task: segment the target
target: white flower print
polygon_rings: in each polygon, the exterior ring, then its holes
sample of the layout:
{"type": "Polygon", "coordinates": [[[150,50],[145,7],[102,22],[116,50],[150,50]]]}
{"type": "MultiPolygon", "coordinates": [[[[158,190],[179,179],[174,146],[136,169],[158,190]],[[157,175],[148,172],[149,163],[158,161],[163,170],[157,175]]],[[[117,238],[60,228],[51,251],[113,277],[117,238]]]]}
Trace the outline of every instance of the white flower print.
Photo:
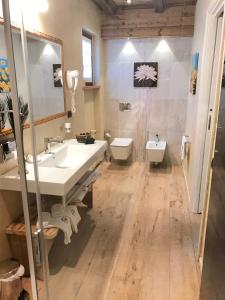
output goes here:
{"type": "Polygon", "coordinates": [[[149,79],[155,82],[157,81],[157,72],[154,67],[147,65],[144,64],[138,67],[137,66],[137,70],[134,74],[135,80],[138,80],[140,82],[145,80],[149,80],[149,79]]]}

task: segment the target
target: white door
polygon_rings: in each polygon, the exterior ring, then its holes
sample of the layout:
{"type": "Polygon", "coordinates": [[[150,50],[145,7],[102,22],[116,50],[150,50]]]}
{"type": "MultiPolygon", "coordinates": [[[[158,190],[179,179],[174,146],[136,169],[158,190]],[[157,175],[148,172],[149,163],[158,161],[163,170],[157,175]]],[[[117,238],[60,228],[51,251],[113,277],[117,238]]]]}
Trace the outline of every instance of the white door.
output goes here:
{"type": "Polygon", "coordinates": [[[211,166],[211,162],[214,155],[214,150],[212,146],[215,134],[215,130],[216,126],[213,126],[217,120],[218,113],[219,100],[218,96],[221,92],[221,74],[223,66],[221,68],[221,63],[219,55],[222,43],[224,43],[222,33],[223,21],[223,17],[219,17],[218,20],[216,39],[214,57],[212,77],[211,86],[209,107],[208,116],[208,121],[207,126],[205,143],[204,156],[202,175],[201,183],[200,196],[199,207],[198,211],[202,212],[204,207],[204,203],[210,190],[211,166]],[[219,81],[219,86],[217,85],[219,81]]]}

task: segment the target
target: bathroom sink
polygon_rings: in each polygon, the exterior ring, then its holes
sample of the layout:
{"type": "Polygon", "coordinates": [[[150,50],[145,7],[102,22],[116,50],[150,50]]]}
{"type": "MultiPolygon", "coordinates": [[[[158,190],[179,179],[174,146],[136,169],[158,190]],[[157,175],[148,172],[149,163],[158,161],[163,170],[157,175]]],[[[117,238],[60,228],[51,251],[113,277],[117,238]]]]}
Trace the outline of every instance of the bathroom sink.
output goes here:
{"type": "Polygon", "coordinates": [[[146,150],[147,158],[150,162],[159,163],[163,161],[164,156],[166,148],[166,141],[148,141],[146,145],[146,150]]]}
{"type": "MultiPolygon", "coordinates": [[[[47,154],[43,152],[39,155],[40,161],[38,164],[39,182],[40,190],[41,194],[65,196],[89,169],[94,167],[99,162],[100,162],[107,148],[107,141],[95,141],[95,144],[87,145],[78,143],[75,139],[70,140],[66,140],[63,144],[58,144],[51,147],[51,153],[47,154]]],[[[18,169],[14,167],[14,169],[0,176],[0,189],[8,190],[21,191],[20,181],[20,177],[18,173],[18,169]]],[[[35,193],[35,184],[33,163],[26,163],[26,167],[29,173],[26,175],[28,191],[34,193],[35,193]]]]}
{"type": "Polygon", "coordinates": [[[160,142],[152,141],[148,141],[146,147],[146,149],[159,150],[159,151],[161,150],[165,150],[166,146],[166,142],[164,141],[158,141],[160,142]]]}
{"type": "Polygon", "coordinates": [[[96,149],[95,144],[91,145],[81,145],[77,144],[79,145],[66,145],[61,149],[57,151],[52,153],[49,157],[38,164],[39,168],[41,167],[52,168],[65,168],[72,169],[77,167],[86,159],[95,152],[96,149]]]}

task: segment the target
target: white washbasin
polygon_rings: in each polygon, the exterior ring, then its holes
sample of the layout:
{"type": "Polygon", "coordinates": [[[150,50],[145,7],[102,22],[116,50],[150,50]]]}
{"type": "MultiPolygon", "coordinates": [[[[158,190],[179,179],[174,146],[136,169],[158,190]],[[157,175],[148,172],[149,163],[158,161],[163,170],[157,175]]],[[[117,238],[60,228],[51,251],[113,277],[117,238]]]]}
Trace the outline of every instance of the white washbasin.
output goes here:
{"type": "Polygon", "coordinates": [[[39,169],[40,167],[53,168],[67,168],[72,169],[77,167],[78,166],[91,155],[95,153],[96,149],[95,144],[91,145],[85,145],[75,144],[73,145],[67,144],[59,150],[54,152],[48,157],[39,163],[39,169]]]}
{"type": "Polygon", "coordinates": [[[160,142],[152,141],[148,141],[146,145],[146,152],[148,161],[158,163],[163,161],[164,156],[166,148],[166,141],[158,141],[160,142]]]}
{"type": "MultiPolygon", "coordinates": [[[[79,144],[76,140],[72,139],[73,140],[67,140],[62,144],[58,144],[51,147],[52,154],[45,154],[44,152],[39,155],[40,161],[38,164],[39,182],[41,195],[42,194],[65,196],[70,190],[91,167],[101,160],[104,153],[107,148],[107,142],[103,141],[96,141],[95,144],[87,145],[83,144],[79,144]]],[[[15,168],[10,171],[0,176],[0,189],[5,190],[21,191],[20,181],[20,177],[18,173],[18,169],[15,168]]],[[[31,163],[25,165],[28,170],[27,179],[28,192],[35,192],[35,185],[33,164],[31,163]]]]}

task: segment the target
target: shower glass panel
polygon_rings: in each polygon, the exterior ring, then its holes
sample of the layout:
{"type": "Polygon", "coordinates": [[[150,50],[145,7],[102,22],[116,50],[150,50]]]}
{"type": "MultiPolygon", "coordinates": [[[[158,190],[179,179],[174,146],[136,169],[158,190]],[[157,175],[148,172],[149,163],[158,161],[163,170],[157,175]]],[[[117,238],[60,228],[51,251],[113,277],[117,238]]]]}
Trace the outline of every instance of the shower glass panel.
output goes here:
{"type": "MultiPolygon", "coordinates": [[[[58,284],[65,257],[68,259],[70,247],[64,246],[64,235],[60,232],[59,227],[63,228],[63,220],[59,220],[55,215],[53,218],[52,207],[56,204],[62,205],[64,199],[54,190],[54,184],[50,181],[58,171],[54,166],[54,157],[53,153],[57,147],[63,147],[64,130],[62,130],[65,119],[65,112],[64,89],[62,78],[63,70],[62,41],[56,37],[49,36],[48,33],[41,33],[39,29],[38,18],[36,24],[30,24],[30,17],[31,11],[27,14],[26,8],[23,9],[22,30],[18,33],[21,40],[23,58],[24,72],[22,77],[26,83],[25,89],[21,89],[21,95],[29,104],[29,129],[24,130],[24,151],[27,158],[26,167],[27,172],[28,192],[31,223],[34,225],[38,224],[38,230],[35,242],[36,249],[35,260],[36,279],[41,287],[38,291],[38,299],[42,300],[49,299],[56,300],[58,284]],[[46,228],[49,224],[52,228],[46,228]],[[44,159],[49,158],[49,162],[44,159]]],[[[37,2],[37,0],[29,0],[29,2],[37,2]]]]}
{"type": "MultiPolygon", "coordinates": [[[[7,18],[2,24],[2,31],[6,27],[6,57],[8,58],[11,90],[8,94],[12,99],[11,115],[14,119],[9,119],[6,125],[8,131],[12,126],[15,131],[19,167],[10,173],[6,179],[11,182],[9,189],[15,186],[18,192],[22,192],[23,200],[23,216],[26,222],[26,238],[28,243],[27,260],[22,262],[27,264],[25,289],[31,290],[30,286],[32,282],[33,299],[48,300],[62,299],[65,292],[65,273],[69,277],[68,283],[76,279],[75,267],[78,263],[83,243],[82,234],[71,234],[77,231],[77,224],[79,223],[79,232],[82,232],[81,222],[84,230],[86,225],[84,217],[92,206],[93,192],[92,186],[95,161],[89,166],[88,156],[83,155],[83,148],[79,145],[73,145],[71,140],[63,142],[65,137],[64,124],[66,120],[65,104],[64,97],[66,84],[62,80],[64,72],[63,67],[63,43],[59,38],[50,36],[46,32],[41,34],[41,14],[34,10],[35,4],[46,1],[42,0],[4,0],[4,14],[7,18]],[[74,172],[79,164],[79,159],[88,161],[87,167],[79,169],[74,177],[74,172]],[[81,196],[84,205],[77,209],[77,203],[81,196]],[[68,174],[73,174],[69,180],[65,179],[68,174]],[[20,118],[28,113],[27,120],[20,118]],[[72,172],[70,166],[71,160],[74,167],[72,172]],[[8,20],[11,13],[12,23],[8,20]],[[73,157],[77,158],[74,163],[73,157]],[[85,181],[86,186],[82,185],[85,181]],[[24,126],[21,126],[21,120],[24,126]]],[[[93,157],[92,151],[87,153],[93,157]]],[[[43,25],[46,18],[42,18],[43,25]]]]}
{"type": "MultiPolygon", "coordinates": [[[[4,143],[3,152],[3,157],[8,159],[2,168],[0,182],[1,190],[7,190],[0,201],[7,202],[7,198],[16,197],[21,203],[20,209],[21,215],[14,213],[10,225],[6,224],[6,233],[9,237],[10,244],[8,245],[10,256],[26,267],[21,286],[35,299],[49,299],[48,292],[48,259],[46,253],[42,216],[42,205],[39,187],[39,179],[36,150],[36,140],[34,122],[33,104],[31,98],[30,66],[28,55],[28,42],[29,38],[26,29],[27,23],[27,12],[24,6],[25,2],[31,3],[34,1],[2,0],[0,7],[0,36],[1,40],[0,51],[1,72],[0,85],[0,101],[4,104],[6,120],[4,120],[5,130],[1,129],[0,140],[1,148],[4,143]],[[11,158],[9,154],[11,154],[12,141],[15,141],[16,147],[15,155],[16,159],[11,158]],[[9,148],[6,157],[5,144],[9,148]],[[25,159],[25,154],[30,154],[29,159],[25,159]]],[[[18,203],[15,204],[19,207],[18,203]]]]}

